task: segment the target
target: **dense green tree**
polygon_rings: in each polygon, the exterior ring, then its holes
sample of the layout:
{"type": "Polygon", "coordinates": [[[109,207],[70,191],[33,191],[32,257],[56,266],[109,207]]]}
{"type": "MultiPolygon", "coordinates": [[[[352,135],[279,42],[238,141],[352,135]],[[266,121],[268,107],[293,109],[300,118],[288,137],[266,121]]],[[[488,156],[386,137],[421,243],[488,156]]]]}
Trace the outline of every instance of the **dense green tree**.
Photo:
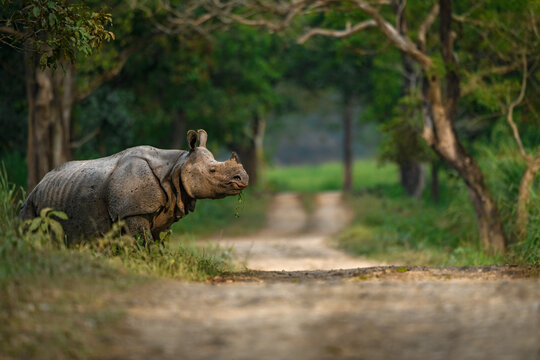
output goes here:
{"type": "MultiPolygon", "coordinates": [[[[210,136],[209,146],[216,150],[220,147],[226,147],[238,152],[252,179],[252,184],[257,182],[259,164],[262,157],[262,139],[267,114],[280,102],[274,86],[281,72],[276,65],[280,59],[279,40],[250,27],[233,27],[227,31],[205,36],[196,33],[156,34],[140,53],[133,55],[113,81],[81,102],[77,112],[77,137],[84,140],[85,134],[94,134],[79,151],[88,154],[102,154],[117,150],[120,145],[126,146],[144,143],[162,147],[182,147],[187,128],[205,128],[208,132],[220,136],[210,136]],[[130,123],[129,129],[120,130],[125,123],[130,123]]],[[[106,57],[107,49],[99,56],[106,57]]]]}

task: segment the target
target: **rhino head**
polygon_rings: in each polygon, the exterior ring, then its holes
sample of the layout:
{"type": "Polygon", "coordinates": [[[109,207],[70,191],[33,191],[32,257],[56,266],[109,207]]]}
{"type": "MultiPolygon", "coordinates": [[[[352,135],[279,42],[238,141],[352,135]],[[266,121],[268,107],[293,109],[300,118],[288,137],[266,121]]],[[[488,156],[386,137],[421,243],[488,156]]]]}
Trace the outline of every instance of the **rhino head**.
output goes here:
{"type": "Polygon", "coordinates": [[[187,135],[188,144],[190,149],[184,162],[180,174],[182,185],[187,194],[192,198],[197,199],[203,199],[207,198],[218,199],[226,196],[239,194],[248,185],[249,177],[239,160],[237,155],[233,152],[230,158],[223,162],[216,161],[212,153],[206,147],[208,134],[203,130],[196,131],[190,130],[187,135]],[[196,146],[197,140],[199,141],[199,146],[196,146]]]}

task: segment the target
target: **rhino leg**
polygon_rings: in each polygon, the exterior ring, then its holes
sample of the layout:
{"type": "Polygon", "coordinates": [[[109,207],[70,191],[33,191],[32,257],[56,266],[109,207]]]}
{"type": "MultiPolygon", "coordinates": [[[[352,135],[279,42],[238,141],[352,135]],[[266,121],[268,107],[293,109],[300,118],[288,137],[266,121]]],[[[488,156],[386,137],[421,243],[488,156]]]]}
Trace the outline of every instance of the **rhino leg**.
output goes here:
{"type": "Polygon", "coordinates": [[[150,239],[146,239],[151,242],[155,241],[153,234],[151,232],[151,225],[150,221],[146,218],[142,216],[131,216],[122,220],[125,222],[126,233],[129,235],[134,236],[141,234],[146,237],[150,235],[150,239]]]}

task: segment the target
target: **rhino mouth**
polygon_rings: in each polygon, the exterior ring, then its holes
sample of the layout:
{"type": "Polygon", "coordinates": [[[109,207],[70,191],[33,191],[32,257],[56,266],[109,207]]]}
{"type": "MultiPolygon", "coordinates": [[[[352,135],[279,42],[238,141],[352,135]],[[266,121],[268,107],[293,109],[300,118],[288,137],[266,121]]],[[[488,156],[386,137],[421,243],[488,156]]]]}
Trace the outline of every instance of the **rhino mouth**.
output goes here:
{"type": "Polygon", "coordinates": [[[231,181],[227,183],[232,189],[241,191],[241,190],[245,189],[248,185],[248,184],[242,182],[236,181],[231,181]]]}

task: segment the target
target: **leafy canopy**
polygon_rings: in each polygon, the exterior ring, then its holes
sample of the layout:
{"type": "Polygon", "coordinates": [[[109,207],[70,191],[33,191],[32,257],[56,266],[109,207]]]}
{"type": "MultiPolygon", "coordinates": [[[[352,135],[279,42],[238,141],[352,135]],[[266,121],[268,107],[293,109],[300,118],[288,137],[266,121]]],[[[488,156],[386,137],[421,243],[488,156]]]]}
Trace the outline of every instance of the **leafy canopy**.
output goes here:
{"type": "Polygon", "coordinates": [[[114,40],[114,34],[106,28],[112,24],[112,16],[103,9],[96,11],[91,9],[82,2],[74,3],[64,0],[34,0],[24,1],[22,5],[18,2],[7,0],[1,0],[3,8],[0,14],[0,42],[13,47],[22,47],[33,52],[34,56],[38,56],[40,68],[55,67],[58,60],[64,58],[74,62],[77,54],[89,55],[105,41],[114,40]]]}

